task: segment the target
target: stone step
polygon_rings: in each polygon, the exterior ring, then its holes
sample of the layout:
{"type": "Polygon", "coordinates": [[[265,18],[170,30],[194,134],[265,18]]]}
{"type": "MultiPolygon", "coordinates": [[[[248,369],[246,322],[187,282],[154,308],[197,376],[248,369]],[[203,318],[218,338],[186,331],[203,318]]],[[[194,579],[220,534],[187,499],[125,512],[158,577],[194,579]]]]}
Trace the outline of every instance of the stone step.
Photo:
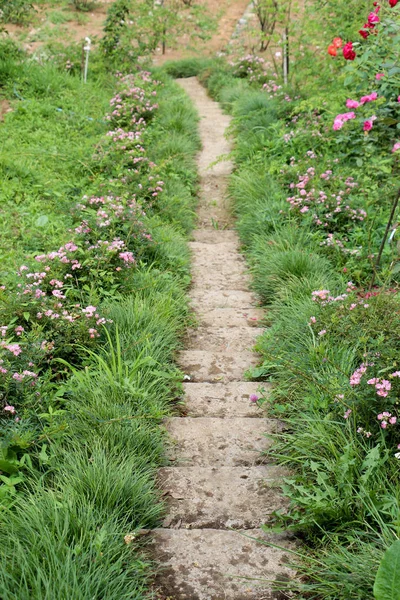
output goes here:
{"type": "Polygon", "coordinates": [[[203,270],[217,270],[227,274],[231,272],[243,273],[246,272],[246,267],[243,258],[237,252],[229,255],[224,255],[217,250],[221,244],[215,245],[206,244],[203,246],[213,249],[215,248],[214,252],[206,252],[204,251],[200,253],[192,254],[192,269],[195,273],[198,269],[203,270]]]}
{"type": "MultiPolygon", "coordinates": [[[[185,383],[183,387],[185,395],[184,400],[189,416],[195,417],[199,416],[204,417],[261,417],[263,413],[256,403],[250,402],[249,398],[251,394],[261,395],[258,391],[260,384],[253,382],[232,382],[227,384],[213,383],[185,383]]],[[[262,384],[264,398],[268,393],[271,387],[268,383],[262,384]]]]}
{"type": "Polygon", "coordinates": [[[209,244],[217,244],[221,242],[233,242],[238,243],[239,241],[238,235],[235,230],[231,229],[197,229],[192,232],[192,237],[194,241],[202,242],[209,244]]]}
{"type": "Polygon", "coordinates": [[[228,528],[249,529],[256,528],[267,522],[271,513],[284,507],[279,484],[286,472],[277,466],[246,467],[174,467],[164,468],[159,471],[159,485],[166,492],[167,514],[162,527],[171,528],[183,528],[198,529],[205,528],[224,529],[228,528]]]}
{"type": "Polygon", "coordinates": [[[204,309],[197,312],[198,321],[200,326],[207,327],[225,328],[246,327],[254,327],[259,326],[260,322],[264,316],[264,311],[259,308],[250,308],[246,309],[238,308],[222,308],[204,309]]]}
{"type": "Polygon", "coordinates": [[[214,271],[208,267],[205,266],[200,269],[197,269],[192,272],[192,290],[195,294],[199,291],[214,291],[236,289],[240,291],[248,291],[251,281],[250,274],[246,272],[228,270],[224,272],[223,270],[214,271]]]}
{"type": "Polygon", "coordinates": [[[188,243],[190,249],[194,258],[205,256],[214,260],[218,260],[223,263],[225,259],[231,258],[236,261],[244,263],[244,258],[238,251],[239,247],[239,243],[237,239],[236,240],[226,241],[222,240],[216,243],[211,244],[206,242],[192,241],[188,243]]]}
{"type": "Polygon", "coordinates": [[[257,339],[266,330],[256,327],[226,327],[222,328],[206,327],[200,327],[188,330],[185,337],[185,348],[188,350],[199,350],[213,352],[239,352],[247,350],[251,351],[257,339]]]}
{"type": "Polygon", "coordinates": [[[178,358],[178,362],[185,375],[189,377],[192,382],[218,382],[239,381],[243,380],[245,372],[252,366],[256,366],[259,362],[259,358],[255,353],[248,351],[244,351],[240,353],[233,352],[214,352],[198,350],[187,350],[179,353],[178,358]]]}
{"type": "Polygon", "coordinates": [[[152,543],[153,555],[160,565],[160,569],[156,576],[155,589],[162,597],[177,600],[270,600],[286,597],[272,590],[272,580],[287,581],[295,576],[289,565],[290,555],[284,550],[295,546],[289,537],[281,534],[268,534],[258,529],[247,530],[243,532],[208,529],[155,529],[152,543]],[[268,541],[283,548],[279,549],[268,545],[268,541]]]}
{"type": "Polygon", "coordinates": [[[164,424],[171,437],[172,443],[168,453],[170,460],[180,466],[252,466],[268,462],[264,453],[272,444],[271,439],[266,435],[282,431],[282,425],[278,420],[262,418],[257,419],[239,417],[222,419],[210,417],[173,417],[165,419],[164,424]]]}
{"type": "Polygon", "coordinates": [[[255,295],[247,291],[235,290],[219,290],[197,289],[191,291],[190,299],[192,307],[196,310],[201,310],[205,308],[243,308],[241,309],[253,308],[258,304],[257,299],[255,295]]]}

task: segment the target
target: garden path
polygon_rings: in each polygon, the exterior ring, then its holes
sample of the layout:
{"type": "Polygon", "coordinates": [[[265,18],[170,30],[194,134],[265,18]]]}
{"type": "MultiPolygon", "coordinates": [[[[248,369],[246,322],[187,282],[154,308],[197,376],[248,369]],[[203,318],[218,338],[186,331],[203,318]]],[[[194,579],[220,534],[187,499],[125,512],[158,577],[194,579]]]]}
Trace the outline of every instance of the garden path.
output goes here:
{"type": "Polygon", "coordinates": [[[261,454],[272,442],[264,435],[281,429],[278,421],[260,417],[261,412],[248,398],[257,392],[257,383],[243,381],[244,371],[257,363],[257,355],[250,350],[262,330],[256,325],[263,314],[249,288],[249,278],[227,203],[227,181],[233,165],[228,159],[215,163],[219,156],[229,154],[230,146],[224,135],[231,119],[208,96],[194,77],[179,82],[195,103],[200,115],[200,131],[203,149],[198,158],[201,187],[197,229],[191,242],[193,273],[191,300],[199,322],[199,327],[189,332],[185,349],[180,356],[180,365],[191,381],[184,384],[187,416],[168,418],[166,426],[175,443],[171,451],[172,466],[160,470],[160,481],[168,499],[168,511],[162,528],[155,530],[153,540],[154,554],[161,567],[156,583],[159,598],[178,600],[259,600],[288,597],[271,592],[271,580],[291,577],[287,554],[276,548],[256,542],[255,537],[287,548],[290,542],[285,535],[266,534],[259,527],[268,520],[268,513],[283,507],[285,503],[278,489],[283,472],[279,467],[269,463],[261,454]]]}

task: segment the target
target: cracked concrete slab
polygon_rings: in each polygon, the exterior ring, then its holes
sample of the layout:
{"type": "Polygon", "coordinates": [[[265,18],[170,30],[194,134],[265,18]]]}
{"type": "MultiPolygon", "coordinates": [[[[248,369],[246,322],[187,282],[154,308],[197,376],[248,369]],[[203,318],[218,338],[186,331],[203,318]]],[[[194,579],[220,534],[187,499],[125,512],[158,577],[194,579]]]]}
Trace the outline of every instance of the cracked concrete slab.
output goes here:
{"type": "Polygon", "coordinates": [[[264,329],[257,327],[226,327],[222,328],[204,327],[188,330],[185,337],[185,346],[187,350],[199,350],[222,353],[228,352],[232,352],[236,353],[248,350],[252,351],[257,338],[264,332],[264,329]]]}
{"type": "Polygon", "coordinates": [[[247,291],[239,290],[218,290],[214,291],[201,289],[196,290],[192,289],[190,295],[190,301],[193,308],[198,310],[202,310],[206,308],[241,308],[243,309],[256,307],[258,303],[256,296],[254,294],[247,291]]]}
{"type": "Polygon", "coordinates": [[[293,577],[293,571],[290,567],[290,555],[284,550],[294,547],[293,543],[288,536],[268,534],[259,529],[246,530],[242,532],[210,529],[191,530],[179,529],[159,529],[154,532],[153,546],[154,554],[160,565],[160,570],[156,578],[156,585],[162,590],[163,598],[178,600],[282,600],[283,596],[272,591],[270,582],[279,578],[285,582],[293,577]],[[267,545],[269,541],[282,549],[267,545]]]}
{"type": "Polygon", "coordinates": [[[257,327],[264,317],[264,313],[262,309],[256,308],[250,308],[246,309],[238,308],[227,308],[201,309],[197,313],[200,326],[214,328],[222,328],[257,327]]]}
{"type": "Polygon", "coordinates": [[[212,228],[208,229],[197,229],[192,232],[191,236],[194,241],[202,242],[210,244],[217,244],[222,241],[227,242],[235,242],[239,248],[239,243],[236,231],[229,229],[219,229],[212,228]]]}
{"type": "Polygon", "coordinates": [[[187,350],[179,353],[178,360],[178,364],[187,377],[188,375],[191,381],[199,382],[203,381],[214,382],[225,382],[244,379],[245,372],[252,366],[256,366],[259,361],[259,357],[255,354],[249,351],[243,351],[239,353],[233,352],[227,352],[225,353],[200,350],[187,350]]]}
{"type": "Polygon", "coordinates": [[[279,432],[282,428],[277,420],[262,418],[257,419],[238,417],[224,419],[209,417],[173,417],[165,420],[164,424],[172,440],[172,444],[169,453],[169,458],[181,466],[251,466],[268,462],[265,453],[271,445],[271,439],[265,435],[279,432]]]}
{"type": "Polygon", "coordinates": [[[184,467],[162,468],[159,473],[159,483],[164,491],[167,504],[167,514],[162,527],[179,528],[251,529],[259,527],[268,521],[271,513],[283,507],[280,486],[280,482],[286,473],[283,469],[275,466],[268,465],[253,467],[184,467]]]}
{"type": "MultiPolygon", "coordinates": [[[[263,417],[263,411],[258,407],[256,403],[250,402],[250,395],[255,394],[260,397],[259,388],[261,384],[254,382],[235,382],[237,381],[224,384],[216,383],[184,383],[185,402],[188,412],[188,416],[231,417],[263,417]]],[[[263,394],[263,398],[267,395],[270,388],[269,384],[263,382],[261,387],[266,390],[263,394]]]]}

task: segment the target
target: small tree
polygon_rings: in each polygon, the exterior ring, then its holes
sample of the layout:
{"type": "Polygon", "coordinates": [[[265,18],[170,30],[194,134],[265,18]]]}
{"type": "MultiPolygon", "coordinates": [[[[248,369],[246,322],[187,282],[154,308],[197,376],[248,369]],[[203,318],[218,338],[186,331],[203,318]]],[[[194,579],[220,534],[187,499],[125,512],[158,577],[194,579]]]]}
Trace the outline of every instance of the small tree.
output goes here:
{"type": "Polygon", "coordinates": [[[152,53],[161,45],[164,54],[168,43],[172,43],[184,33],[189,33],[191,37],[197,37],[204,38],[210,35],[214,22],[203,6],[195,4],[193,0],[117,0],[110,7],[105,27],[105,35],[102,42],[102,46],[108,55],[113,55],[124,50],[141,56],[152,53]]]}
{"type": "Polygon", "coordinates": [[[253,5],[254,11],[257,17],[261,31],[260,50],[263,51],[267,50],[276,26],[279,14],[279,5],[277,0],[254,0],[253,5]]]}

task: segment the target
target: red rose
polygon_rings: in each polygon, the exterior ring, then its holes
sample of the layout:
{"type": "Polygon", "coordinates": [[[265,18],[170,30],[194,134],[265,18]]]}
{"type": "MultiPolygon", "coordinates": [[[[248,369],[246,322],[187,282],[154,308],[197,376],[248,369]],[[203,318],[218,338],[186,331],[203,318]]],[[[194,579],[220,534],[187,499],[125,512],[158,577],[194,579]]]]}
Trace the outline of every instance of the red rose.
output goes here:
{"type": "Polygon", "coordinates": [[[395,7],[397,5],[398,1],[399,0],[389,0],[389,3],[391,7],[395,7]]]}
{"type": "Polygon", "coordinates": [[[341,48],[343,44],[343,40],[339,37],[335,37],[333,40],[333,45],[337,48],[341,48]]]}
{"type": "Polygon", "coordinates": [[[369,31],[365,30],[366,29],[361,29],[360,31],[359,29],[359,34],[365,39],[367,39],[368,38],[370,34],[369,31]]]}
{"type": "Polygon", "coordinates": [[[335,57],[337,54],[337,47],[333,44],[332,44],[328,46],[328,52],[331,56],[335,57]]]}
{"type": "Polygon", "coordinates": [[[356,54],[354,50],[353,49],[353,43],[351,42],[349,42],[345,44],[343,48],[343,55],[346,60],[353,60],[356,58],[356,54]]]}
{"type": "Polygon", "coordinates": [[[380,22],[380,19],[376,12],[371,12],[368,16],[368,24],[370,25],[374,25],[380,22]]]}

